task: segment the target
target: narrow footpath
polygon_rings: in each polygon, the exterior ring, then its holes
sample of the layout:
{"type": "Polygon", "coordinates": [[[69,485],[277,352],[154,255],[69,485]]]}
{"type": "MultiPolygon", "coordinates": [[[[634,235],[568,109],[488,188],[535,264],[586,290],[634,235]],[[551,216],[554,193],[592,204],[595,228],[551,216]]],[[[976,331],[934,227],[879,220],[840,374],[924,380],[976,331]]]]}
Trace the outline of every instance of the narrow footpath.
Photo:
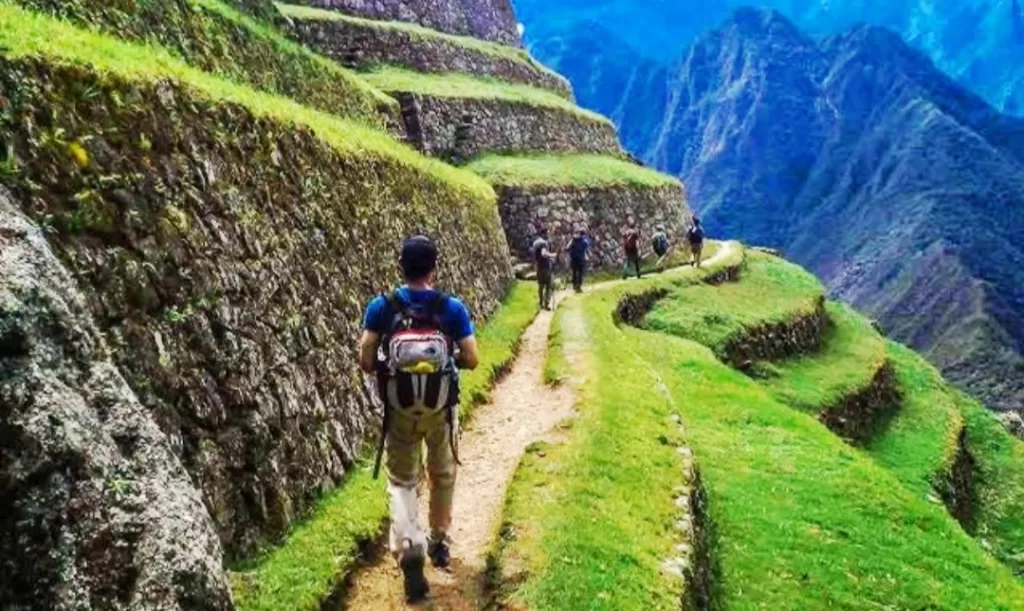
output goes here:
{"type": "MultiPolygon", "coordinates": [[[[372,563],[356,572],[342,608],[352,611],[391,611],[414,608],[453,611],[477,611],[486,605],[485,573],[487,549],[500,517],[506,489],[527,447],[535,441],[546,440],[560,422],[573,416],[573,393],[568,387],[552,388],[543,383],[543,374],[553,313],[542,310],[523,336],[519,354],[507,376],[492,390],[492,401],[475,411],[460,440],[460,458],[463,464],[459,472],[454,505],[452,565],[447,572],[428,566],[427,577],[432,588],[428,602],[412,606],[405,604],[401,572],[390,555],[384,552],[372,563]]],[[[421,516],[427,516],[427,494],[425,486],[421,502],[421,516]]]]}

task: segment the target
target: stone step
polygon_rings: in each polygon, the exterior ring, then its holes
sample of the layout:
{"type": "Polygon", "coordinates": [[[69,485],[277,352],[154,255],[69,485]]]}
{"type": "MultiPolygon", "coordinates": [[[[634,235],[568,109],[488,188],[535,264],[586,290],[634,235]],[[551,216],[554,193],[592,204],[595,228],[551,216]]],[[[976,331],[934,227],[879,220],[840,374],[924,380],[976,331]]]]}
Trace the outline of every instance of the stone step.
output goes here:
{"type": "Polygon", "coordinates": [[[437,73],[456,72],[534,86],[551,91],[567,99],[572,99],[572,87],[566,79],[542,65],[522,49],[488,42],[467,36],[456,36],[409,23],[366,19],[326,10],[290,5],[278,5],[280,11],[287,18],[285,30],[292,38],[350,68],[362,70],[383,64],[400,66],[423,72],[437,73]]]}

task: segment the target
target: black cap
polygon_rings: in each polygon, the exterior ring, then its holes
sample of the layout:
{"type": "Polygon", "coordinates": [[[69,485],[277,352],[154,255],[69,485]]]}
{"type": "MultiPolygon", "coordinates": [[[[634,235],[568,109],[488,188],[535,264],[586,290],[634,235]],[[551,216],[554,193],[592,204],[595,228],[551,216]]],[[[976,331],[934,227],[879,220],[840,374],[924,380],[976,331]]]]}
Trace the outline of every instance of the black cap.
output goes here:
{"type": "Polygon", "coordinates": [[[400,263],[406,280],[420,280],[435,270],[438,257],[438,249],[431,239],[425,236],[420,235],[406,239],[402,245],[400,263]]]}

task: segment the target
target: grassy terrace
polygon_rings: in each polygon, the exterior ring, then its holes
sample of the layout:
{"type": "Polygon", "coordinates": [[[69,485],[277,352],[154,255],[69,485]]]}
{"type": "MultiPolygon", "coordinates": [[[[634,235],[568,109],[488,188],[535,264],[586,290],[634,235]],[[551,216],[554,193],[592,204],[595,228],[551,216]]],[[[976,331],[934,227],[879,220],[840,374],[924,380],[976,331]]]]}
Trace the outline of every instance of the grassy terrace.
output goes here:
{"type": "Polygon", "coordinates": [[[782,322],[813,311],[824,290],[816,278],[798,266],[761,253],[749,251],[741,282],[715,286],[702,285],[673,291],[671,297],[658,303],[644,321],[645,328],[690,339],[720,351],[733,339],[741,336],[749,329],[768,323],[782,322]]]}
{"type": "Polygon", "coordinates": [[[193,67],[160,47],[122,41],[102,34],[73,26],[67,22],[20,8],[4,0],[0,1],[0,56],[9,59],[41,57],[51,62],[88,67],[132,81],[150,83],[165,79],[175,81],[213,103],[230,103],[246,107],[257,115],[279,121],[283,124],[310,128],[322,139],[342,153],[352,155],[372,155],[394,159],[430,175],[438,182],[448,183],[484,206],[493,206],[493,188],[474,174],[428,158],[394,140],[384,133],[352,120],[344,119],[303,106],[288,98],[270,94],[221,78],[193,67]]]}
{"type": "Polygon", "coordinates": [[[146,0],[126,0],[113,6],[107,0],[81,0],[74,2],[55,2],[51,0],[4,0],[10,2],[44,10],[124,39],[147,42],[161,46],[189,64],[222,77],[244,83],[265,91],[290,97],[303,104],[336,114],[376,125],[382,125],[381,108],[398,116],[397,102],[343,67],[286,38],[272,26],[238,10],[223,0],[187,0],[183,2],[153,2],[146,0]]]}
{"type": "MultiPolygon", "coordinates": [[[[238,608],[243,611],[315,611],[338,588],[358,557],[360,544],[379,536],[388,510],[383,481],[373,481],[370,464],[358,465],[344,484],[323,499],[315,513],[297,526],[281,546],[237,567],[231,578],[238,608]]],[[[462,379],[464,402],[461,407],[464,417],[471,417],[473,409],[485,402],[496,379],[513,360],[519,339],[536,315],[538,309],[533,285],[527,283],[516,283],[495,315],[477,330],[483,360],[477,370],[465,373],[462,379]]]]}
{"type": "Polygon", "coordinates": [[[494,186],[513,185],[519,187],[556,187],[567,186],[590,187],[635,187],[650,188],[675,186],[681,188],[681,183],[675,178],[613,156],[593,154],[536,154],[508,155],[488,154],[476,158],[464,167],[479,174],[494,186]]]}
{"type": "Polygon", "coordinates": [[[886,360],[886,344],[870,323],[847,306],[837,303],[827,303],[827,309],[832,325],[825,338],[822,350],[818,353],[760,366],[770,375],[760,382],[776,400],[809,413],[816,414],[868,386],[886,360]]]}
{"type": "Polygon", "coordinates": [[[306,6],[276,3],[277,9],[284,15],[295,20],[314,20],[343,22],[366,28],[403,32],[414,38],[427,42],[438,41],[462,47],[469,50],[521,63],[539,72],[543,72],[560,80],[564,78],[539,62],[523,49],[486,41],[475,37],[456,35],[442,32],[409,22],[372,20],[348,15],[340,12],[306,6]]]}
{"type": "MultiPolygon", "coordinates": [[[[896,474],[864,452],[847,446],[814,418],[776,400],[759,384],[720,362],[708,347],[681,338],[613,325],[611,313],[624,295],[671,281],[678,285],[669,299],[675,301],[691,291],[704,294],[705,286],[687,286],[694,278],[681,275],[620,286],[571,300],[558,315],[556,335],[563,343],[574,327],[584,326],[588,333],[584,364],[568,374],[587,381],[580,397],[580,416],[562,444],[525,458],[508,496],[504,539],[498,553],[506,581],[504,596],[524,609],[678,609],[681,585],[661,569],[658,561],[669,557],[675,532],[671,528],[670,494],[681,476],[669,453],[677,440],[670,414],[681,415],[705,485],[714,537],[711,553],[715,567],[712,609],[1024,609],[1024,590],[1005,567],[996,562],[947,515],[944,508],[902,485],[896,474]],[[646,520],[633,513],[633,506],[643,507],[646,520]]],[[[768,300],[746,300],[751,315],[773,316],[781,310],[768,300]]],[[[758,281],[750,271],[739,284],[758,281]]],[[[793,277],[783,274],[776,281],[792,284],[793,277]]],[[[567,368],[561,358],[550,365],[555,369],[567,368]]]]}
{"type": "Polygon", "coordinates": [[[1024,443],[1011,436],[993,416],[976,401],[957,391],[951,391],[965,421],[967,444],[977,463],[976,488],[978,507],[975,519],[975,535],[983,546],[1004,562],[1018,575],[1024,574],[1024,443]]]}
{"type": "Polygon", "coordinates": [[[414,71],[392,66],[382,66],[362,75],[370,84],[386,92],[404,92],[436,97],[496,100],[519,104],[557,109],[576,114],[596,122],[611,124],[608,118],[578,106],[571,101],[552,92],[528,85],[508,83],[493,79],[483,78],[457,73],[432,74],[414,71]]]}

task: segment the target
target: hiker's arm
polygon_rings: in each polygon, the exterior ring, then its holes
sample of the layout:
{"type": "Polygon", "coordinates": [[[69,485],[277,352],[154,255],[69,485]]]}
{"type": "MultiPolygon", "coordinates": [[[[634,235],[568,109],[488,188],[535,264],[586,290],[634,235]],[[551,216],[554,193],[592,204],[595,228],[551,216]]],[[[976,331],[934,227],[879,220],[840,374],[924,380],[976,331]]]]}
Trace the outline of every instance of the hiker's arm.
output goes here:
{"type": "Polygon", "coordinates": [[[457,364],[460,369],[473,370],[477,368],[479,364],[479,356],[477,342],[474,336],[471,335],[457,342],[460,353],[458,357],[457,364]]]}
{"type": "Polygon", "coordinates": [[[359,363],[362,370],[366,373],[374,373],[376,364],[377,352],[380,342],[380,338],[379,334],[368,330],[364,330],[360,343],[359,354],[359,363]]]}

